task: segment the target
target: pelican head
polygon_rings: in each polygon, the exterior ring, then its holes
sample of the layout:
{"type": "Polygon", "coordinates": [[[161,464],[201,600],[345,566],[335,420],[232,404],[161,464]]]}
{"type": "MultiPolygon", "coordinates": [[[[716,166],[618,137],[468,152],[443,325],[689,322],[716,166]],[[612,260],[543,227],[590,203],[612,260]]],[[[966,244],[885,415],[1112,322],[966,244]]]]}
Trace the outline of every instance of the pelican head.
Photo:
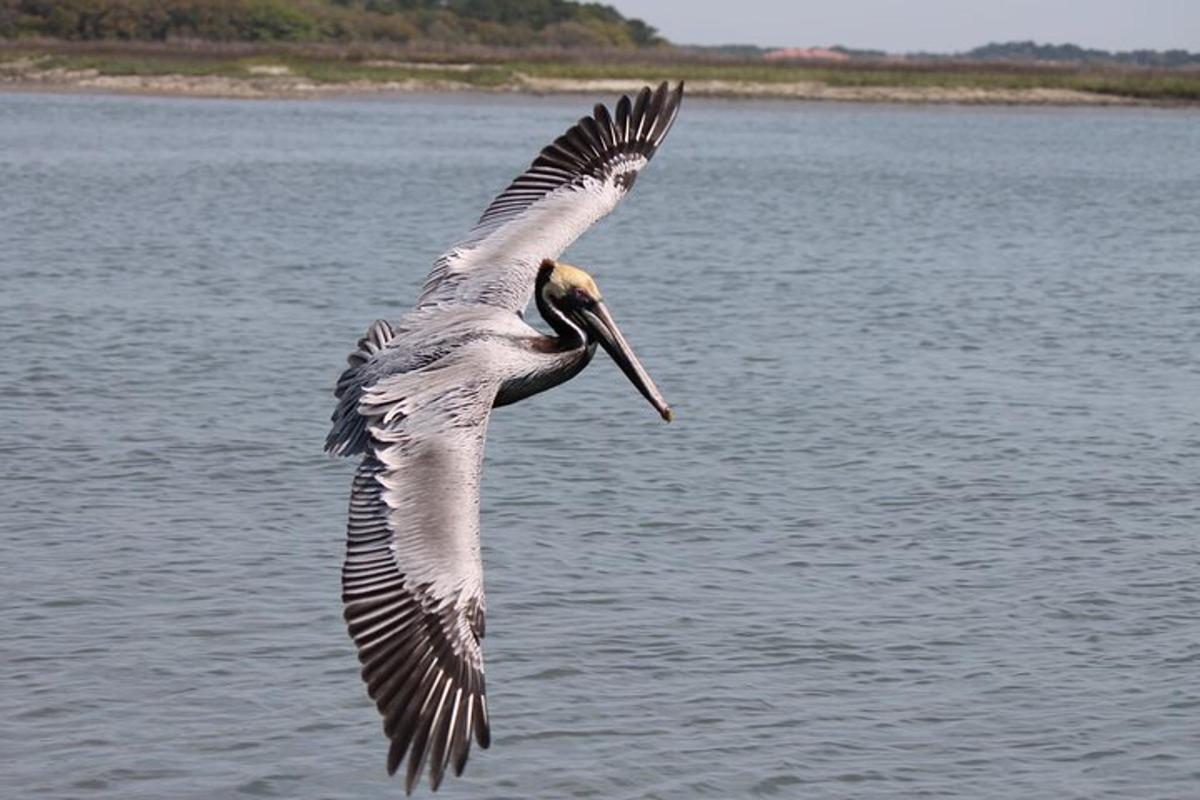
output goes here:
{"type": "Polygon", "coordinates": [[[585,343],[598,342],[613,359],[643,396],[651,403],[665,421],[671,421],[673,415],[664,398],[622,334],[603,301],[602,296],[594,280],[586,271],[568,264],[547,259],[540,266],[536,284],[536,299],[541,313],[560,335],[583,337],[585,343]]]}

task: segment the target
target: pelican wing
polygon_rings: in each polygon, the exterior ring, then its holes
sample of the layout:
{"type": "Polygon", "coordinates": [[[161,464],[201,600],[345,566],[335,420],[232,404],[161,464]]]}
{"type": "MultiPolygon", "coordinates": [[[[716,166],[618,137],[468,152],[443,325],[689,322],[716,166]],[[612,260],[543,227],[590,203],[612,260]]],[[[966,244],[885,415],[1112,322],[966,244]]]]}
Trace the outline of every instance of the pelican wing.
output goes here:
{"type": "Polygon", "coordinates": [[[345,618],[363,664],[362,675],[384,721],[384,729],[391,742],[386,768],[392,775],[407,755],[406,790],[410,792],[428,760],[431,786],[436,789],[449,765],[460,775],[468,757],[472,736],[485,749],[490,741],[481,644],[485,612],[479,544],[479,490],[486,429],[496,386],[472,381],[467,359],[387,378],[363,390],[358,411],[367,421],[371,445],[355,476],[351,496],[346,557],[343,568],[345,618]]]}
{"type": "Polygon", "coordinates": [[[664,81],[654,93],[646,86],[634,100],[622,95],[612,115],[604,105],[597,104],[592,115],[584,118],[542,151],[529,168],[492,202],[467,237],[438,259],[427,280],[419,304],[487,304],[519,312],[529,303],[538,267],[544,259],[556,259],[588,227],[615,208],[664,139],[679,110],[683,89],[682,81],[672,92],[664,81]]]}

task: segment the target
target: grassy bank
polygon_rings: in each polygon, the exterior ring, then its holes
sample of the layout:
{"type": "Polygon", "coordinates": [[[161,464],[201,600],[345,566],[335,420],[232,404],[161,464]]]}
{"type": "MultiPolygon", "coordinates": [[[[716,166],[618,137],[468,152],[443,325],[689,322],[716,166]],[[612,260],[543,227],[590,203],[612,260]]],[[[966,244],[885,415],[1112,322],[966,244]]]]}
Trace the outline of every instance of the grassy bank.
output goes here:
{"type": "Polygon", "coordinates": [[[601,83],[686,78],[698,94],[802,97],[816,99],[927,102],[1145,102],[1163,104],[1200,104],[1200,70],[1156,70],[1132,68],[1080,68],[944,62],[861,62],[830,64],[782,64],[690,57],[678,51],[621,53],[481,48],[450,50],[340,46],[263,46],[206,43],[162,44],[33,42],[17,40],[0,44],[0,87],[91,88],[188,94],[287,95],[380,89],[469,88],[485,90],[582,91],[601,83]],[[207,79],[214,91],[203,91],[207,79]]]}
{"type": "MultiPolygon", "coordinates": [[[[680,63],[658,66],[656,73],[666,78],[763,83],[820,83],[830,87],[897,87],[1025,90],[1030,89],[1059,89],[1157,101],[1200,102],[1200,70],[1187,72],[1122,69],[1053,69],[1036,66],[935,64],[883,64],[879,63],[811,65],[738,63],[720,64],[699,64],[680,63]]],[[[644,66],[632,65],[518,63],[512,66],[527,74],[586,79],[635,78],[648,72],[644,66]]]]}

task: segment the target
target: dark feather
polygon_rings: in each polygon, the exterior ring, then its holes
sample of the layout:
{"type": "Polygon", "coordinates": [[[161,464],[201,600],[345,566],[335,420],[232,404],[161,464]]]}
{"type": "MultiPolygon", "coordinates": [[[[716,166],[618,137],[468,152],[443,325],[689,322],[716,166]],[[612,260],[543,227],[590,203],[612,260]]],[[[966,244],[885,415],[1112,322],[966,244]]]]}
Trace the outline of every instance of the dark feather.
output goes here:
{"type": "Polygon", "coordinates": [[[483,747],[491,740],[485,718],[476,709],[485,708],[483,675],[478,658],[464,655],[477,650],[485,624],[481,598],[473,598],[464,604],[436,600],[429,586],[411,584],[396,568],[387,527],[387,505],[383,502],[378,477],[385,468],[372,456],[365,457],[353,483],[346,563],[343,568],[343,596],[347,626],[358,647],[363,679],[383,718],[385,735],[391,740],[386,761],[388,772],[393,775],[407,758],[405,786],[411,792],[427,763],[431,787],[437,788],[451,764],[459,775],[468,758],[472,736],[483,747]],[[457,640],[465,629],[467,642],[457,640]]]}
{"type": "Polygon", "coordinates": [[[652,94],[649,87],[644,87],[638,94],[633,107],[633,111],[631,115],[631,140],[638,140],[642,135],[643,124],[646,117],[647,111],[652,94]]]}
{"type": "Polygon", "coordinates": [[[601,140],[602,151],[609,151],[619,140],[612,119],[606,106],[602,104],[597,104],[594,108],[593,114],[601,140]]]}
{"type": "MultiPolygon", "coordinates": [[[[480,225],[498,225],[525,210],[546,195],[563,186],[576,185],[586,177],[603,180],[609,177],[623,156],[640,155],[650,158],[656,151],[677,113],[682,100],[682,83],[672,92],[664,81],[653,93],[647,86],[640,91],[635,102],[623,95],[617,102],[615,122],[605,106],[598,104],[592,116],[583,118],[541,151],[530,167],[490,204],[480,219],[480,225]]],[[[621,182],[622,189],[632,186],[632,179],[621,182]]]]}
{"type": "Polygon", "coordinates": [[[415,734],[410,746],[405,783],[406,794],[411,792],[424,764],[433,716],[437,705],[437,695],[441,686],[447,679],[436,678],[426,692],[424,701],[420,707],[417,717],[415,734]]]}

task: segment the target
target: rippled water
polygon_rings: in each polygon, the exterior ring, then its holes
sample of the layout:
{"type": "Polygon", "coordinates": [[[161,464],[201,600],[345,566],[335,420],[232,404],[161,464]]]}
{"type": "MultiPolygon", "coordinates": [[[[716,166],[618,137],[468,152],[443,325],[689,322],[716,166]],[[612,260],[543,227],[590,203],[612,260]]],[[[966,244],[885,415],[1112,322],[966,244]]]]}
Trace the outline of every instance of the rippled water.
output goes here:
{"type": "MultiPolygon", "coordinates": [[[[490,431],[483,514],[489,616],[486,648],[494,740],[439,796],[506,798],[856,797],[1191,798],[1200,793],[1200,135],[1195,112],[916,109],[692,102],[629,201],[569,254],[596,273],[610,305],[679,415],[666,427],[604,357],[569,385],[496,414],[490,431]]],[[[406,308],[431,262],[543,143],[586,109],[593,98],[406,97],[385,101],[241,102],[0,94],[0,557],[4,611],[0,618],[0,790],[7,797],[399,797],[403,786],[384,776],[385,742],[340,618],[339,571],[351,465],[321,455],[335,376],[366,323],[406,308]]]]}

